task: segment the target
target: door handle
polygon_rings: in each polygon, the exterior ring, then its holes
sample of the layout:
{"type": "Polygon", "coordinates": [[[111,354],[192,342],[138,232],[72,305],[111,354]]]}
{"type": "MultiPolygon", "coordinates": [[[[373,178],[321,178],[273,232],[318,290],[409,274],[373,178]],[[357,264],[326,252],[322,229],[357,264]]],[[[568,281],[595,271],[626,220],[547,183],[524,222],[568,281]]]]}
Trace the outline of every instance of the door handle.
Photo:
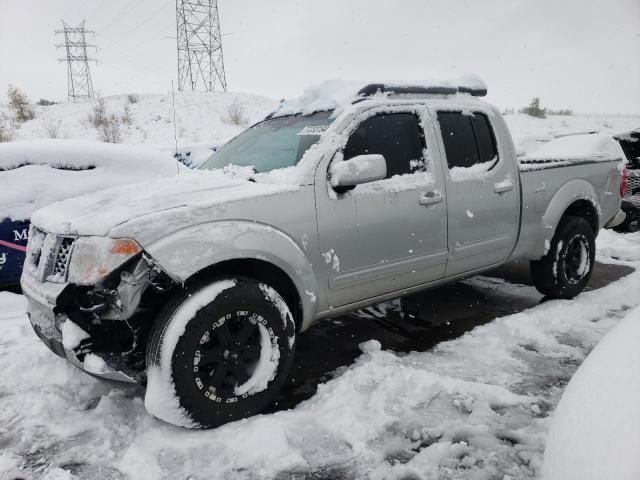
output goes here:
{"type": "Polygon", "coordinates": [[[514,186],[514,184],[510,181],[506,180],[504,181],[495,183],[494,186],[494,192],[500,194],[513,190],[514,186]]]}
{"type": "Polygon", "coordinates": [[[426,206],[442,202],[445,199],[441,193],[431,191],[421,194],[419,198],[419,204],[426,206]]]}

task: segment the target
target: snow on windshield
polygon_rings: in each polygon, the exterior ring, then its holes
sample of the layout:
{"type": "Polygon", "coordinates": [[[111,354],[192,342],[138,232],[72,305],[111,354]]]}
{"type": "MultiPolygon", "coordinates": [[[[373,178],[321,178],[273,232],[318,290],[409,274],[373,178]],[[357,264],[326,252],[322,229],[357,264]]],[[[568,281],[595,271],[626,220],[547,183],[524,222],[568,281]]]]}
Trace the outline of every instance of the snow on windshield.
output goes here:
{"type": "Polygon", "coordinates": [[[333,120],[330,116],[330,112],[319,112],[310,115],[278,117],[268,119],[248,129],[225,145],[200,167],[207,170],[223,168],[228,165],[235,165],[241,167],[251,167],[259,173],[296,166],[307,150],[320,139],[320,135],[325,131],[333,120]]]}

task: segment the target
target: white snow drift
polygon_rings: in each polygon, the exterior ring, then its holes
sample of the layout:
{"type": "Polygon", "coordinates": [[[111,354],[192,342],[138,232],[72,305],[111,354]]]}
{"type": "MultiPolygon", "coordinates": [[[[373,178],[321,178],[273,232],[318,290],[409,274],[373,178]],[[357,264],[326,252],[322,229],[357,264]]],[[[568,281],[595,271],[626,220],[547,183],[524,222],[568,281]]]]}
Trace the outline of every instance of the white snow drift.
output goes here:
{"type": "Polygon", "coordinates": [[[14,220],[28,219],[35,210],[60,200],[100,190],[114,186],[119,186],[151,179],[176,175],[179,168],[177,162],[164,152],[147,147],[139,147],[73,140],[34,140],[19,142],[0,143],[0,218],[10,218],[14,220]]]}

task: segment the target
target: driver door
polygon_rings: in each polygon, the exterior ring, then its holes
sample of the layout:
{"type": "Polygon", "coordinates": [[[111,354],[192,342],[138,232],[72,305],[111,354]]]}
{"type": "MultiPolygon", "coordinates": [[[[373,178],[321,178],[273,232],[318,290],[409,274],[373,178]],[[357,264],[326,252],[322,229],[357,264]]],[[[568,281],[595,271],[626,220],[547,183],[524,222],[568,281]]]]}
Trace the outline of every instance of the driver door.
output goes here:
{"type": "Polygon", "coordinates": [[[333,157],[332,162],[347,160],[361,154],[382,154],[387,163],[387,175],[385,179],[357,186],[344,194],[338,194],[327,182],[329,164],[321,165],[316,174],[316,200],[320,250],[323,263],[319,268],[325,271],[327,294],[330,308],[346,305],[442,278],[445,274],[447,255],[446,201],[443,175],[440,165],[429,164],[425,155],[435,143],[432,132],[425,132],[422,127],[431,123],[423,121],[426,112],[408,106],[406,111],[398,111],[395,106],[394,113],[367,110],[349,126],[351,133],[345,145],[333,157]]]}

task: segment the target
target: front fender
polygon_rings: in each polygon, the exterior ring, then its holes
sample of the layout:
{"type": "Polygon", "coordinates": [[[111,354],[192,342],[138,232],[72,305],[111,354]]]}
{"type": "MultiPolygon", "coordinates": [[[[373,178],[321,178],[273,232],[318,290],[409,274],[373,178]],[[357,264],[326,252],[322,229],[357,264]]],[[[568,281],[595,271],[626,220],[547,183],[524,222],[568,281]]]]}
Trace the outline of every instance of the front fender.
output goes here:
{"type": "Polygon", "coordinates": [[[599,226],[601,223],[601,210],[597,195],[592,185],[588,181],[581,179],[574,179],[561,186],[555,193],[551,199],[542,217],[541,236],[539,240],[536,244],[536,254],[542,257],[546,253],[547,245],[550,243],[562,217],[570,206],[577,201],[582,200],[588,201],[593,205],[594,209],[597,213],[599,226]]]}
{"type": "Polygon", "coordinates": [[[142,246],[164,270],[175,279],[182,282],[203,269],[227,260],[244,259],[255,259],[268,262],[278,267],[286,273],[295,285],[302,304],[303,316],[301,329],[305,329],[309,326],[316,313],[316,297],[318,293],[317,281],[310,262],[300,246],[288,235],[280,230],[265,224],[247,221],[216,221],[179,230],[157,241],[142,246]]]}

